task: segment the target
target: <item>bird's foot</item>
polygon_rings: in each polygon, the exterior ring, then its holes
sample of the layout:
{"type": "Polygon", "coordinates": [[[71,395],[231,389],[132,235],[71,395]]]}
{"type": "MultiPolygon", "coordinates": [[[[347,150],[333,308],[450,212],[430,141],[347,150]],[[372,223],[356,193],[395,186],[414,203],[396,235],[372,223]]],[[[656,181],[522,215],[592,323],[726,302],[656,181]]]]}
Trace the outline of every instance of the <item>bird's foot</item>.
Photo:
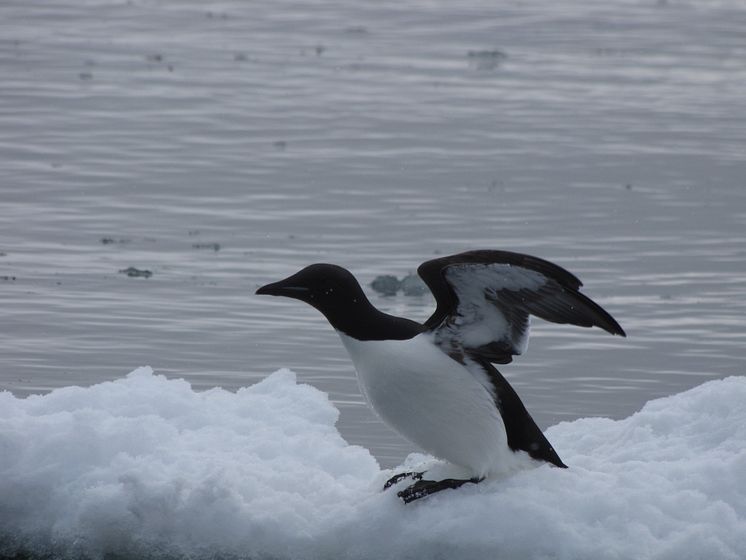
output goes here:
{"type": "Polygon", "coordinates": [[[422,480],[421,479],[396,494],[406,503],[408,503],[446,489],[455,489],[467,483],[477,484],[484,479],[475,477],[470,479],[446,479],[438,481],[422,480]]]}
{"type": "Polygon", "coordinates": [[[413,480],[421,480],[424,474],[424,470],[423,472],[408,472],[400,473],[390,478],[384,485],[383,490],[385,490],[396,484],[402,480],[409,478],[413,480]]]}

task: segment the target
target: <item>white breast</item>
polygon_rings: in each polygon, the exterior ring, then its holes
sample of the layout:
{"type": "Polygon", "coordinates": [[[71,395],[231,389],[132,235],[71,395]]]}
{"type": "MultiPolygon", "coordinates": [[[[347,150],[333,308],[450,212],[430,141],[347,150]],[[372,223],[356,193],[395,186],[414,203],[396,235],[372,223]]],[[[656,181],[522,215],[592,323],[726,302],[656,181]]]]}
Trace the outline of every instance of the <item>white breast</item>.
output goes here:
{"type": "Polygon", "coordinates": [[[369,404],[388,425],[430,454],[466,468],[479,477],[505,469],[506,463],[511,464],[513,453],[508,447],[504,424],[485,381],[445,354],[432,343],[429,334],[421,334],[409,340],[359,341],[340,332],[339,334],[355,365],[361,390],[369,404]]]}

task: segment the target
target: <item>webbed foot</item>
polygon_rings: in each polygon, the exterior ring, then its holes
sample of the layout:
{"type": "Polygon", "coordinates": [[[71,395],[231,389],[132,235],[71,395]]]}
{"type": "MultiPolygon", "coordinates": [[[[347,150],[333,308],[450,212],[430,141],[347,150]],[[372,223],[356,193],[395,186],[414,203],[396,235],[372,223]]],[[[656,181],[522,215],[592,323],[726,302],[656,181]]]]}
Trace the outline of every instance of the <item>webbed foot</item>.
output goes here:
{"type": "Polygon", "coordinates": [[[395,475],[388,480],[384,485],[383,490],[389,489],[392,485],[396,484],[402,480],[407,478],[411,478],[413,480],[420,480],[424,474],[424,470],[423,472],[406,472],[395,475]]]}
{"type": "Polygon", "coordinates": [[[446,479],[438,481],[422,480],[421,479],[396,494],[406,503],[408,503],[446,489],[455,489],[467,483],[477,484],[484,479],[475,477],[470,479],[446,479]]]}

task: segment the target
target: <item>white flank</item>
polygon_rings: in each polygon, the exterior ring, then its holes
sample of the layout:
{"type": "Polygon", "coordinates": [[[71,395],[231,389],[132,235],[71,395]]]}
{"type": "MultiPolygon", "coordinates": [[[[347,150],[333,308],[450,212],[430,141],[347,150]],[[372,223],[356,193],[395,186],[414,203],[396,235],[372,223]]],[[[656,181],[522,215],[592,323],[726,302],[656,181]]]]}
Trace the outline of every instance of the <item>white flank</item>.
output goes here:
{"type": "Polygon", "coordinates": [[[509,449],[504,425],[491,393],[475,375],[436,347],[427,333],[407,340],[360,341],[339,332],[340,337],[354,362],[361,390],[369,404],[385,423],[430,454],[465,468],[478,477],[514,470],[517,462],[525,463],[525,459],[518,457],[509,449]]]}

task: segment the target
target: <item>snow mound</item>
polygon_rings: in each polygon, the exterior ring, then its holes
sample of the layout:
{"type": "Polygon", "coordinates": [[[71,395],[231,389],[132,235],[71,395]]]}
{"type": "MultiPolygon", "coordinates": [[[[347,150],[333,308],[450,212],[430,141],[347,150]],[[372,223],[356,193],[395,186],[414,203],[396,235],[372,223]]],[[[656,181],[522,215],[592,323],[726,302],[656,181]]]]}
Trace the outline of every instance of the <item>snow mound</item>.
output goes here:
{"type": "MultiPolygon", "coordinates": [[[[381,470],[367,449],[345,443],[334,426],[339,414],[323,392],[297,382],[293,373],[282,369],[256,385],[233,393],[219,389],[195,393],[187,382],[154,375],[150,368],[140,368],[123,379],[86,388],[70,387],[22,399],[0,392],[0,556],[80,558],[428,558],[655,559],[745,558],[746,549],[746,376],[713,381],[687,392],[648,403],[639,413],[621,421],[593,418],[556,425],[547,435],[571,469],[563,470],[544,466],[506,478],[446,491],[405,507],[392,491],[380,492],[381,485],[393,472],[381,470]]],[[[413,455],[410,464],[428,459],[413,455]]]]}

